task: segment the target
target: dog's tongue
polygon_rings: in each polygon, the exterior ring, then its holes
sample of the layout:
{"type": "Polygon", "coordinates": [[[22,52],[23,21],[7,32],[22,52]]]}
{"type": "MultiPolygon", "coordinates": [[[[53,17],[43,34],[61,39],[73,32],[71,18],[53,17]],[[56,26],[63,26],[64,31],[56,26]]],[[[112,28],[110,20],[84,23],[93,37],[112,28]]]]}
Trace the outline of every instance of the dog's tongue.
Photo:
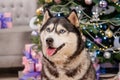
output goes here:
{"type": "Polygon", "coordinates": [[[49,48],[47,49],[47,53],[50,57],[51,56],[55,53],[56,49],[54,47],[53,49],[49,48]]]}

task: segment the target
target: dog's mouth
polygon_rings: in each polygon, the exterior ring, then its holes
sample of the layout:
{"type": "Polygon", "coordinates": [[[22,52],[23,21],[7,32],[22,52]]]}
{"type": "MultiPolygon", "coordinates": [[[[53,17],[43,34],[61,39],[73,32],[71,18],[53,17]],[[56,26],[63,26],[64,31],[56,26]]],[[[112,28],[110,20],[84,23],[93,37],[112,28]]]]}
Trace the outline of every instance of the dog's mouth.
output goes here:
{"type": "Polygon", "coordinates": [[[53,46],[48,46],[47,50],[46,51],[47,55],[52,56],[56,54],[59,50],[65,46],[65,44],[63,44],[57,48],[51,47],[53,46]]]}

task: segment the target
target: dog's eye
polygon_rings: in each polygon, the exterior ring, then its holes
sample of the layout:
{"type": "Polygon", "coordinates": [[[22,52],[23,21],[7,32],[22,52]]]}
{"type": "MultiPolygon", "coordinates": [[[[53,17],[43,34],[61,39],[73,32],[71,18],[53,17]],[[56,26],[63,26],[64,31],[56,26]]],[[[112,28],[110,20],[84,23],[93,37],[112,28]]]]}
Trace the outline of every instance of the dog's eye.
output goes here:
{"type": "Polygon", "coordinates": [[[61,34],[65,33],[66,31],[63,29],[62,29],[58,32],[61,34]]]}
{"type": "Polygon", "coordinates": [[[46,31],[49,32],[50,32],[50,28],[46,28],[46,31]]]}

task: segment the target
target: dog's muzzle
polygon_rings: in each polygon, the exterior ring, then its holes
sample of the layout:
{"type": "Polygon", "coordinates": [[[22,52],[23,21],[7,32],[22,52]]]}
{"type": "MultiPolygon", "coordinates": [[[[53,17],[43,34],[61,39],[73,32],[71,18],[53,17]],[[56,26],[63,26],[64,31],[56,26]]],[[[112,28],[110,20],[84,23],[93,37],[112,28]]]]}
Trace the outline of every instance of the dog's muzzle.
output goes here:
{"type": "Polygon", "coordinates": [[[46,44],[49,46],[53,46],[53,42],[54,42],[53,38],[47,38],[46,40],[46,44]]]}
{"type": "Polygon", "coordinates": [[[53,46],[54,41],[53,38],[47,38],[46,41],[47,47],[46,51],[47,55],[50,55],[51,56],[56,54],[59,50],[65,46],[65,44],[64,43],[58,47],[57,48],[53,46]]]}

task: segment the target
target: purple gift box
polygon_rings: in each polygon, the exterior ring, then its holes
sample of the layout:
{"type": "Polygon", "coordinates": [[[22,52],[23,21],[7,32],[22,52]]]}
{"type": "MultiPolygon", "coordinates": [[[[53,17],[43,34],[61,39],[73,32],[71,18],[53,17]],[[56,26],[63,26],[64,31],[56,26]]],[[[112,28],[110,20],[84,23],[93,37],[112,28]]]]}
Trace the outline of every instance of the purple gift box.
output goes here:
{"type": "Polygon", "coordinates": [[[11,28],[12,28],[12,17],[10,12],[6,12],[4,13],[0,13],[0,29],[11,28]]]}
{"type": "Polygon", "coordinates": [[[34,44],[25,44],[25,46],[24,55],[22,59],[22,63],[24,66],[24,68],[22,72],[23,75],[21,76],[19,80],[30,80],[28,79],[33,80],[41,80],[40,77],[41,79],[40,73],[41,75],[42,63],[41,64],[42,53],[40,52],[36,53],[34,49],[32,48],[36,45],[34,44]]]}

